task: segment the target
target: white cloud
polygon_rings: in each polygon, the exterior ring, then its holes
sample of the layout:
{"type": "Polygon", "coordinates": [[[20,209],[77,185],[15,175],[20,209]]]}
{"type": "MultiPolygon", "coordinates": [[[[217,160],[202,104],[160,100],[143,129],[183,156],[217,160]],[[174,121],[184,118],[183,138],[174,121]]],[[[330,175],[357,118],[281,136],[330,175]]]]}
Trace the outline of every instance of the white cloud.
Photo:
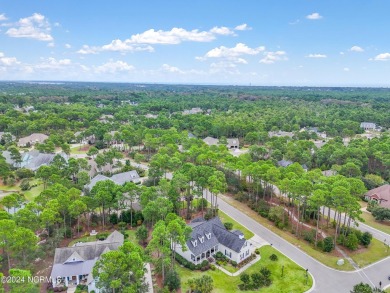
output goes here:
{"type": "Polygon", "coordinates": [[[327,55],[323,54],[310,54],[304,57],[311,58],[327,58],[327,55]]]}
{"type": "Polygon", "coordinates": [[[210,32],[214,34],[221,35],[234,35],[234,31],[233,31],[226,27],[215,27],[211,29],[210,32]]]}
{"type": "Polygon", "coordinates": [[[342,71],[349,72],[350,70],[350,68],[346,67],[342,69],[344,70],[342,71]]]}
{"type": "Polygon", "coordinates": [[[187,30],[183,28],[177,28],[175,27],[168,31],[150,29],[141,33],[132,35],[130,38],[124,40],[116,39],[107,44],[100,47],[94,47],[85,45],[77,52],[81,54],[93,54],[102,51],[134,52],[135,51],[146,51],[150,52],[155,51],[151,45],[161,44],[159,45],[173,45],[188,41],[195,42],[209,42],[215,39],[219,35],[234,35],[234,31],[233,31],[227,27],[214,27],[208,31],[201,31],[197,29],[191,30],[187,30]]]}
{"type": "Polygon", "coordinates": [[[85,55],[86,54],[97,54],[98,48],[94,47],[91,47],[87,45],[83,45],[81,49],[77,51],[77,53],[85,55]]]}
{"type": "Polygon", "coordinates": [[[283,61],[288,60],[287,56],[285,51],[276,51],[274,52],[266,52],[264,53],[265,57],[260,60],[260,63],[267,64],[272,64],[278,61],[283,61]]]}
{"type": "Polygon", "coordinates": [[[382,53],[378,55],[373,58],[368,59],[371,61],[390,61],[390,53],[382,53]]]}
{"type": "Polygon", "coordinates": [[[24,18],[19,19],[15,27],[8,29],[6,33],[8,36],[18,38],[29,38],[38,40],[43,41],[52,41],[53,37],[50,34],[51,26],[50,28],[50,23],[46,20],[44,15],[35,12],[32,16],[24,18]]]}
{"type": "Polygon", "coordinates": [[[1,15],[0,13],[0,21],[4,21],[8,19],[3,12],[1,15]]]}
{"type": "Polygon", "coordinates": [[[163,64],[162,66],[162,70],[166,72],[173,73],[178,73],[182,74],[185,72],[176,67],[168,65],[169,64],[163,64]]]}
{"type": "Polygon", "coordinates": [[[109,73],[114,74],[120,72],[127,72],[132,71],[136,68],[135,67],[121,60],[115,61],[110,60],[110,61],[102,65],[97,67],[96,70],[97,73],[109,73]]]}
{"type": "Polygon", "coordinates": [[[0,66],[5,66],[7,67],[19,64],[21,63],[14,57],[7,57],[3,54],[5,53],[0,52],[0,66]]]}
{"type": "Polygon", "coordinates": [[[126,52],[145,51],[152,52],[155,50],[149,45],[134,45],[126,41],[122,41],[118,39],[115,39],[117,40],[113,40],[110,44],[105,45],[98,49],[98,50],[103,51],[111,51],[126,52]]]}
{"type": "Polygon", "coordinates": [[[265,50],[265,47],[261,46],[262,47],[252,48],[249,47],[245,44],[241,43],[237,43],[235,47],[231,48],[228,48],[224,46],[221,46],[213,49],[207,52],[204,57],[207,58],[226,58],[235,57],[243,55],[255,55],[265,50]]]}
{"type": "Polygon", "coordinates": [[[318,20],[323,18],[319,13],[315,12],[315,13],[310,14],[306,16],[307,19],[312,20],[318,20]]]}
{"type": "Polygon", "coordinates": [[[341,55],[342,55],[346,54],[343,52],[338,53],[341,55]]]}
{"type": "Polygon", "coordinates": [[[240,31],[252,30],[251,26],[250,28],[246,23],[242,23],[244,24],[239,25],[234,28],[235,30],[240,31]]]}
{"type": "Polygon", "coordinates": [[[354,46],[350,48],[350,51],[355,52],[364,52],[364,49],[358,46],[354,46]]]}
{"type": "Polygon", "coordinates": [[[47,46],[50,47],[55,47],[55,43],[51,42],[52,43],[48,43],[47,46]]]}
{"type": "Polygon", "coordinates": [[[65,48],[70,49],[72,46],[69,44],[65,44],[65,48]]]}

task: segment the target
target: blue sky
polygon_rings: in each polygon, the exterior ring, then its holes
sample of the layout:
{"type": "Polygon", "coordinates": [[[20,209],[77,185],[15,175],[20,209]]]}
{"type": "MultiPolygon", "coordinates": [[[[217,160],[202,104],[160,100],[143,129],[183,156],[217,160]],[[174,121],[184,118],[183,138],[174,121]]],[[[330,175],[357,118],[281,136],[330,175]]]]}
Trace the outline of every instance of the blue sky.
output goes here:
{"type": "Polygon", "coordinates": [[[0,80],[50,80],[175,83],[264,85],[353,86],[390,86],[390,19],[390,0],[268,0],[245,0],[147,1],[102,1],[98,1],[0,0],[0,80]]]}

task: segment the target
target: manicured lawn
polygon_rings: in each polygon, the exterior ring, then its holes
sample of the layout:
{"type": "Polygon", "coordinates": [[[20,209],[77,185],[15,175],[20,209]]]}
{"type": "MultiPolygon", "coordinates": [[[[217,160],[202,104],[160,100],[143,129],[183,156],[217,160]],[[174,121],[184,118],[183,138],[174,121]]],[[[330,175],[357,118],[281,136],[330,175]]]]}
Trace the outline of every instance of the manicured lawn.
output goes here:
{"type": "MultiPolygon", "coordinates": [[[[259,271],[261,267],[266,267],[271,270],[272,274],[271,273],[272,284],[268,287],[259,289],[261,292],[274,293],[284,292],[287,293],[292,292],[297,293],[304,292],[310,289],[312,285],[312,280],[309,274],[307,284],[306,286],[306,273],[304,269],[300,267],[289,259],[270,246],[264,246],[260,248],[261,260],[256,263],[245,271],[246,273],[251,274],[259,271]],[[274,262],[268,259],[271,254],[276,254],[278,257],[278,261],[274,262]],[[284,266],[284,276],[281,277],[282,266],[284,266]]],[[[197,278],[205,274],[207,274],[213,278],[214,284],[214,293],[233,292],[239,292],[238,285],[241,283],[240,276],[232,277],[225,274],[217,269],[214,271],[210,270],[206,272],[191,271],[188,269],[177,266],[177,269],[181,277],[182,287],[182,292],[186,292],[189,288],[186,283],[187,283],[188,279],[196,277],[197,278]]],[[[259,290],[255,291],[244,291],[247,292],[259,292],[259,290]]]]}
{"type": "Polygon", "coordinates": [[[350,253],[350,257],[361,267],[363,267],[380,260],[388,256],[390,256],[390,249],[388,250],[386,246],[383,243],[376,239],[372,239],[371,243],[369,247],[371,249],[368,249],[362,252],[358,251],[350,253]]]}
{"type": "Polygon", "coordinates": [[[353,266],[347,261],[345,261],[344,265],[340,266],[337,265],[337,260],[341,258],[315,249],[312,245],[302,239],[298,239],[287,231],[280,230],[276,227],[267,219],[262,217],[243,203],[237,201],[224,195],[223,199],[233,206],[243,212],[250,217],[287,241],[296,246],[306,253],[319,261],[324,264],[328,266],[339,270],[350,271],[354,270],[353,266]]]}
{"type": "Polygon", "coordinates": [[[42,182],[34,180],[29,184],[33,184],[38,183],[38,186],[31,188],[31,189],[24,192],[25,198],[29,201],[31,201],[36,197],[44,190],[44,186],[42,182]]]}
{"type": "Polygon", "coordinates": [[[361,217],[365,220],[364,224],[365,224],[383,232],[390,234],[390,221],[386,222],[388,223],[383,223],[376,221],[374,217],[369,212],[365,212],[363,211],[361,215],[361,217]]]}
{"type": "Polygon", "coordinates": [[[88,152],[89,146],[86,148],[85,144],[84,146],[81,146],[81,150],[79,146],[74,147],[70,148],[70,154],[86,154],[88,152]]]}
{"type": "MultiPolygon", "coordinates": [[[[96,241],[96,235],[92,236],[84,236],[74,240],[70,242],[68,246],[70,247],[71,246],[77,242],[89,242],[96,241]]],[[[128,235],[127,241],[128,240],[134,243],[138,243],[135,233],[137,231],[134,229],[130,230],[126,230],[126,232],[128,235]]]]}
{"type": "Polygon", "coordinates": [[[390,293],[390,287],[385,290],[386,293],[390,293]]]}
{"type": "Polygon", "coordinates": [[[80,238],[74,240],[70,242],[68,246],[70,247],[74,245],[75,243],[80,242],[84,242],[82,243],[96,241],[96,235],[93,236],[84,236],[80,238]]]}
{"type": "Polygon", "coordinates": [[[253,233],[243,226],[235,221],[231,218],[221,211],[220,212],[219,210],[218,215],[223,223],[227,222],[231,222],[233,225],[233,230],[240,230],[244,235],[245,239],[249,239],[253,237],[254,235],[254,233],[253,233]]]}

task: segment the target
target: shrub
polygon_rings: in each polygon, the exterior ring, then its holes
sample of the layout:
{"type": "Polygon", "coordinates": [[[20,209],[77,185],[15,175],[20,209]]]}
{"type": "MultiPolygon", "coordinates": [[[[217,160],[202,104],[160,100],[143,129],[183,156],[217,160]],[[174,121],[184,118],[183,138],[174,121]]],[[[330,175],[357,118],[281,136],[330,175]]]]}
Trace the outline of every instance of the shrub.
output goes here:
{"type": "Polygon", "coordinates": [[[304,240],[308,241],[309,243],[313,243],[315,238],[316,232],[317,231],[313,229],[309,231],[305,231],[304,230],[303,235],[304,240]]]}
{"type": "Polygon", "coordinates": [[[277,261],[278,259],[277,255],[275,254],[271,254],[273,255],[270,255],[269,259],[272,261],[277,261]]]}
{"type": "Polygon", "coordinates": [[[350,249],[351,250],[356,250],[358,247],[359,241],[355,233],[351,233],[347,236],[346,241],[346,247],[350,249]]]}
{"type": "Polygon", "coordinates": [[[109,218],[110,223],[114,225],[118,223],[118,215],[115,213],[114,213],[110,215],[110,220],[109,218]]]}
{"type": "Polygon", "coordinates": [[[233,267],[237,267],[237,262],[235,261],[231,261],[231,263],[233,267]]]}
{"type": "Polygon", "coordinates": [[[259,255],[260,253],[260,249],[258,248],[255,249],[255,254],[259,255]]]}
{"type": "Polygon", "coordinates": [[[170,291],[174,291],[178,290],[181,286],[181,282],[179,274],[174,270],[169,270],[171,271],[168,271],[165,277],[164,284],[164,286],[167,286],[170,291]]]}
{"type": "Polygon", "coordinates": [[[323,247],[324,249],[324,244],[323,240],[319,240],[317,243],[317,248],[321,249],[319,250],[324,250],[323,247]]]}
{"type": "Polygon", "coordinates": [[[22,191],[25,191],[31,189],[30,182],[30,180],[28,179],[23,179],[20,184],[20,187],[22,191]]]}
{"type": "Polygon", "coordinates": [[[360,242],[363,246],[368,247],[371,242],[372,238],[373,237],[371,233],[367,232],[364,232],[361,237],[360,242]]]}
{"type": "Polygon", "coordinates": [[[232,230],[233,226],[233,223],[229,222],[225,222],[224,225],[227,230],[232,230]]]}
{"type": "Polygon", "coordinates": [[[216,270],[216,266],[213,264],[211,264],[210,267],[211,270],[214,271],[216,270]]]}
{"type": "Polygon", "coordinates": [[[119,222],[118,224],[118,228],[121,230],[125,230],[127,226],[127,223],[125,222],[119,222]]]}
{"type": "Polygon", "coordinates": [[[334,248],[333,238],[328,236],[329,237],[326,237],[323,241],[323,251],[327,252],[331,252],[334,248]]]}
{"type": "Polygon", "coordinates": [[[110,234],[107,232],[99,232],[101,233],[97,233],[96,238],[97,239],[101,241],[105,240],[108,236],[110,234]]]}

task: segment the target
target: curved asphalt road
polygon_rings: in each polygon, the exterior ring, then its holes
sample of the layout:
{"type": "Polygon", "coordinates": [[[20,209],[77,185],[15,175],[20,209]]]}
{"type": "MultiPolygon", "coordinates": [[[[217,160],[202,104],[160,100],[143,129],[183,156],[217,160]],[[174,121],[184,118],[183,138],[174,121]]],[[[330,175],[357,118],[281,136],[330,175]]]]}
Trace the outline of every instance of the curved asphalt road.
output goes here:
{"type": "Polygon", "coordinates": [[[278,250],[290,258],[305,269],[308,269],[314,279],[314,285],[311,292],[330,293],[349,293],[355,284],[361,282],[368,283],[379,288],[379,282],[382,281],[382,288],[390,285],[388,278],[390,274],[390,257],[376,263],[365,268],[356,271],[348,272],[337,271],[322,264],[305,253],[295,246],[264,227],[254,220],[245,214],[221,199],[221,196],[218,201],[219,209],[263,239],[270,243],[278,250]]]}

